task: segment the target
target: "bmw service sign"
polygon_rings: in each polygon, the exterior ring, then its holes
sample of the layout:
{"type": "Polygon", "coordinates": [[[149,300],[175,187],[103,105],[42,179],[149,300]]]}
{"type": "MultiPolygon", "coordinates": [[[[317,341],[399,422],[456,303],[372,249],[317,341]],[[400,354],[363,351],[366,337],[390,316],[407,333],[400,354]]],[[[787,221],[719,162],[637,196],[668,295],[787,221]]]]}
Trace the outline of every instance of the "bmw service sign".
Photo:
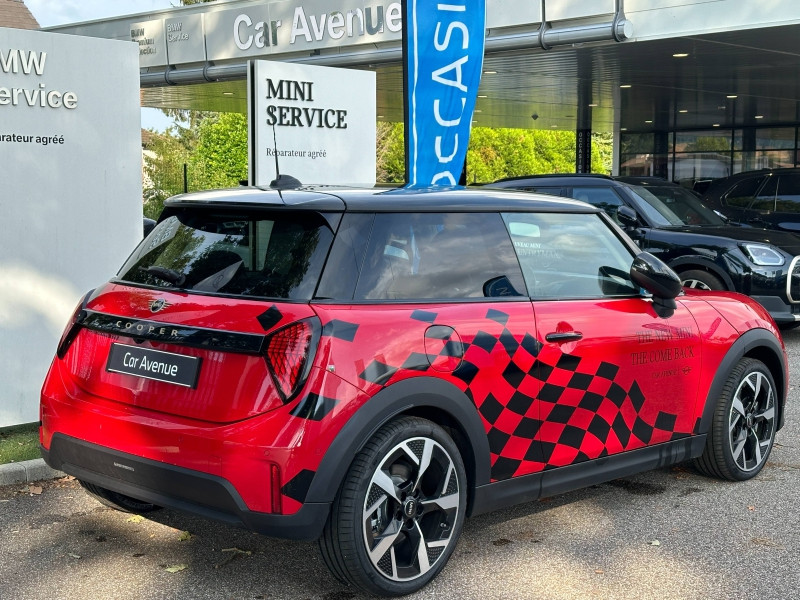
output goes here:
{"type": "Polygon", "coordinates": [[[485,33],[485,0],[450,0],[443,2],[428,0],[405,0],[403,17],[405,62],[407,174],[410,186],[456,185],[459,181],[465,162],[471,126],[483,64],[485,33]]]}

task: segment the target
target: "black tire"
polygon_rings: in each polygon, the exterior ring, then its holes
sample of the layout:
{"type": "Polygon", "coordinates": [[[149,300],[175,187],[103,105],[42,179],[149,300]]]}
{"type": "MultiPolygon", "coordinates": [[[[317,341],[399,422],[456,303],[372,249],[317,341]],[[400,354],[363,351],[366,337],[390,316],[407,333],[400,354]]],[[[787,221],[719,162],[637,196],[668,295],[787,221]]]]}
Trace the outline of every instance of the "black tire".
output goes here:
{"type": "Polygon", "coordinates": [[[88,494],[104,505],[119,511],[129,513],[146,513],[158,510],[162,507],[156,505],[138,500],[133,498],[84,481],[79,481],[80,484],[88,494]]]}
{"type": "Polygon", "coordinates": [[[441,427],[429,421],[414,417],[401,417],[383,426],[369,441],[352,463],[335,500],[319,544],[324,561],[336,578],[379,596],[398,596],[413,593],[427,584],[440,572],[452,554],[463,526],[467,501],[465,468],[456,444],[441,427]]]}
{"type": "Polygon", "coordinates": [[[703,474],[729,480],[742,481],[755,477],[766,463],[773,445],[778,421],[778,405],[775,385],[772,375],[762,362],[750,358],[743,358],[730,373],[715,408],[711,425],[703,455],[694,462],[703,474]]]}
{"type": "Polygon", "coordinates": [[[683,287],[699,289],[723,291],[727,289],[724,283],[715,275],[703,270],[688,270],[680,273],[680,277],[683,287]]]}

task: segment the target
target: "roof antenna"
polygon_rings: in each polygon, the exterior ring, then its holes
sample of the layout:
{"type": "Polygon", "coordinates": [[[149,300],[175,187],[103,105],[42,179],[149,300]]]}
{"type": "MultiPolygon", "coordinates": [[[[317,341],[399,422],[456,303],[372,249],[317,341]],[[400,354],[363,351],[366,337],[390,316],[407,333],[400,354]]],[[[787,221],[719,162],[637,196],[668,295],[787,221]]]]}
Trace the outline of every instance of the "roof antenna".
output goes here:
{"type": "Polygon", "coordinates": [[[271,188],[279,190],[298,188],[302,186],[301,182],[297,179],[289,175],[284,175],[280,173],[275,125],[272,125],[273,133],[274,153],[276,172],[276,179],[269,184],[271,188]]]}

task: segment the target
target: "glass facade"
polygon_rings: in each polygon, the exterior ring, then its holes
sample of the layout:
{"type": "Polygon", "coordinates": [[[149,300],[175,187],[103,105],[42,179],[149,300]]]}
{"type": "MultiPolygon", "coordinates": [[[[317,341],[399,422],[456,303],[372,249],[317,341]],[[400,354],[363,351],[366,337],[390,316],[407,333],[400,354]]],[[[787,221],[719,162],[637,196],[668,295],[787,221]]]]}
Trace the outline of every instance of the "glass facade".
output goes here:
{"type": "Polygon", "coordinates": [[[725,129],[715,128],[710,130],[667,132],[620,132],[620,175],[639,176],[657,176],[689,185],[741,172],[765,168],[794,167],[800,165],[800,146],[798,142],[798,127],[784,127],[775,127],[725,129]]]}

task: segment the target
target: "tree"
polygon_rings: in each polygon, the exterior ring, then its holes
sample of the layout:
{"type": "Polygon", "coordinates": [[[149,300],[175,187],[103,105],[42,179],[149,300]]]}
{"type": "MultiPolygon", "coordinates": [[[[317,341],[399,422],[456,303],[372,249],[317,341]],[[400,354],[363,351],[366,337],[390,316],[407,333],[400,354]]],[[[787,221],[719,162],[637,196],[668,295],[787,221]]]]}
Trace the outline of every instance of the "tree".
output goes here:
{"type": "Polygon", "coordinates": [[[613,133],[609,132],[592,132],[592,172],[607,174],[611,175],[613,168],[613,133]]]}
{"type": "MultiPolygon", "coordinates": [[[[194,116],[185,125],[177,124],[163,136],[159,136],[152,149],[158,156],[146,159],[146,173],[153,182],[145,188],[146,215],[158,215],[166,197],[183,191],[183,163],[187,163],[188,189],[192,190],[234,186],[247,177],[247,116],[236,113],[190,113],[194,116]]],[[[475,127],[472,131],[467,157],[468,184],[488,183],[506,177],[550,173],[570,173],[575,171],[576,136],[574,132],[475,127]]],[[[403,124],[379,122],[376,127],[376,182],[401,184],[405,181],[404,132],[403,124]]],[[[595,133],[592,145],[592,172],[607,174],[611,172],[612,146],[611,134],[595,133]]]]}
{"type": "Polygon", "coordinates": [[[178,194],[184,191],[183,171],[184,164],[188,162],[191,150],[184,145],[179,137],[168,132],[164,134],[152,133],[152,141],[144,154],[144,165],[143,208],[144,216],[156,219],[163,208],[164,200],[173,195],[178,194]]]}
{"type": "MultiPolygon", "coordinates": [[[[576,136],[575,132],[476,127],[472,129],[467,156],[467,175],[469,184],[488,183],[501,178],[522,175],[575,171],[576,136]]],[[[377,182],[403,183],[404,179],[403,123],[378,123],[378,165],[377,182]]],[[[597,134],[593,137],[592,152],[592,171],[606,174],[611,172],[611,134],[597,134]]]]}
{"type": "Polygon", "coordinates": [[[403,123],[397,123],[377,122],[376,127],[376,181],[382,183],[403,183],[405,174],[403,123]]]}
{"type": "Polygon", "coordinates": [[[201,120],[198,127],[196,147],[189,160],[189,166],[193,176],[192,180],[199,189],[204,189],[235,186],[248,177],[247,117],[238,113],[220,113],[201,120]]]}

